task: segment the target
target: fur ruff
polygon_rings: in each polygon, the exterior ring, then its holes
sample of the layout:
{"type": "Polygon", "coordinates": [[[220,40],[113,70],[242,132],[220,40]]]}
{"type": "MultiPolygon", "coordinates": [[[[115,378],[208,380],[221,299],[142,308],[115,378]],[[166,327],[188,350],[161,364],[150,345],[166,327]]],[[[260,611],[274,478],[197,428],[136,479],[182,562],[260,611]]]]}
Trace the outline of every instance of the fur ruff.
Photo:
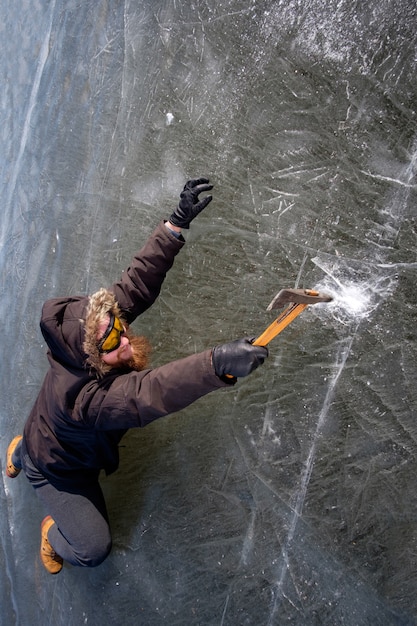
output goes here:
{"type": "Polygon", "coordinates": [[[97,338],[98,330],[100,325],[109,313],[120,318],[122,322],[127,328],[126,335],[131,342],[134,351],[134,355],[130,363],[126,363],[127,367],[139,371],[147,367],[151,348],[149,341],[144,337],[135,335],[129,331],[128,325],[124,319],[121,311],[114,294],[108,290],[103,288],[90,296],[87,308],[85,323],[85,336],[83,344],[84,352],[87,354],[86,365],[94,369],[100,377],[112,370],[114,368],[104,362],[98,348],[99,342],[97,338]]]}
{"type": "Polygon", "coordinates": [[[85,336],[83,346],[84,351],[87,355],[86,364],[96,370],[100,376],[110,371],[111,367],[103,362],[98,347],[97,335],[99,326],[110,312],[123,320],[120,309],[113,293],[103,288],[98,291],[89,297],[89,302],[87,307],[85,323],[85,336]]]}

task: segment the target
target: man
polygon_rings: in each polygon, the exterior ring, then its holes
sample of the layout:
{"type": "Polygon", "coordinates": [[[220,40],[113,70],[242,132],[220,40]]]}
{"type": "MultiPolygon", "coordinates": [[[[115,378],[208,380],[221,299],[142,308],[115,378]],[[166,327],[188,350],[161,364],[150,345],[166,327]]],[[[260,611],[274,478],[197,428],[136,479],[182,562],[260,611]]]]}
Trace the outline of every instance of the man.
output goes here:
{"type": "Polygon", "coordinates": [[[150,348],[146,338],[134,336],[128,326],[156,300],[167,272],[185,242],[181,232],[212,201],[212,195],[199,200],[199,194],[213,189],[207,178],[199,178],[187,182],[181,194],[179,204],[167,222],[160,223],[119,280],[109,289],[101,289],[89,297],[79,296],[52,299],[44,303],[40,325],[48,348],[49,368],[34,406],[25,425],[23,435],[14,438],[7,450],[7,475],[13,479],[23,470],[48,513],[41,525],[41,560],[52,575],[61,571],[64,560],[74,565],[91,567],[99,565],[107,556],[111,548],[111,538],[105,502],[99,483],[99,474],[102,469],[108,474],[116,470],[119,462],[118,445],[128,428],[145,426],[156,419],[182,409],[209,392],[235,383],[238,377],[246,376],[262,363],[268,354],[266,348],[253,346],[249,339],[242,339],[194,354],[153,369],[147,366],[150,348]]]}

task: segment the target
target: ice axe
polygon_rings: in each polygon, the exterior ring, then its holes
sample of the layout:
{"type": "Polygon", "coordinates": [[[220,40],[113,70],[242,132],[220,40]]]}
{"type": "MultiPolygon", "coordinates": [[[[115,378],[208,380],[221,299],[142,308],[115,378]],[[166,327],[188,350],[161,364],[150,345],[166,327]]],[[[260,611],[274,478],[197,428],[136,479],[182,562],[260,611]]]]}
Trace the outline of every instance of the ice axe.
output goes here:
{"type": "Polygon", "coordinates": [[[265,346],[295,319],[307,306],[321,302],[329,302],[333,300],[332,296],[309,289],[289,289],[281,289],[271,302],[267,308],[268,311],[273,309],[280,308],[286,304],[290,304],[267,329],[257,338],[253,342],[254,345],[265,346]]]}
{"type": "MultiPolygon", "coordinates": [[[[251,343],[254,345],[261,346],[265,346],[295,319],[307,306],[321,302],[329,302],[333,300],[333,296],[309,289],[283,289],[277,293],[267,308],[268,311],[276,308],[280,308],[286,304],[290,305],[273,321],[262,334],[251,343]]],[[[234,379],[232,375],[226,374],[227,378],[234,379]]]]}

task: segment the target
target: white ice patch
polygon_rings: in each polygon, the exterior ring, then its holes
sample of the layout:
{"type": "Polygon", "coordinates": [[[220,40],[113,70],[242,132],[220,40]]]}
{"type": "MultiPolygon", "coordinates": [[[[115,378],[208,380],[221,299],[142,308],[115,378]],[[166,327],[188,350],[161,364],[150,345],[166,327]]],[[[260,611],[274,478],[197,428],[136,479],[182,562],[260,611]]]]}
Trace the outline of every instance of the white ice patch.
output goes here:
{"type": "Polygon", "coordinates": [[[169,111],[166,115],[166,126],[171,125],[174,120],[174,115],[170,112],[169,111]]]}
{"type": "Polygon", "coordinates": [[[372,290],[367,284],[353,284],[351,285],[342,285],[334,294],[334,298],[329,311],[335,320],[345,325],[356,324],[362,320],[368,318],[380,302],[373,297],[372,290]]]}
{"type": "Polygon", "coordinates": [[[334,294],[333,306],[337,306],[343,308],[348,315],[355,318],[366,316],[371,306],[371,300],[372,298],[367,285],[349,284],[339,284],[337,290],[334,294]]]}
{"type": "Polygon", "coordinates": [[[392,294],[394,286],[393,278],[381,276],[374,274],[367,276],[362,272],[343,263],[339,265],[321,257],[316,257],[311,260],[325,272],[325,277],[314,289],[327,293],[333,297],[333,301],[324,305],[322,311],[320,305],[317,305],[317,312],[324,311],[337,321],[345,325],[359,322],[370,317],[373,312],[381,302],[392,294]]]}

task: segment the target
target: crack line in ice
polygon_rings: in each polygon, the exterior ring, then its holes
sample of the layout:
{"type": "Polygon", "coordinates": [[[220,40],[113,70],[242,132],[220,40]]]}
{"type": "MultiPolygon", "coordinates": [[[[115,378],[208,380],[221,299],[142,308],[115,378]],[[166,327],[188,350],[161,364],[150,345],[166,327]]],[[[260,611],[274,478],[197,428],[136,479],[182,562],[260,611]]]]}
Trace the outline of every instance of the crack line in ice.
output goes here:
{"type": "Polygon", "coordinates": [[[15,613],[16,623],[20,623],[20,613],[19,604],[15,589],[12,583],[15,578],[15,572],[13,572],[13,565],[12,561],[13,557],[13,551],[5,543],[9,541],[11,542],[15,533],[15,528],[12,521],[12,501],[10,497],[10,492],[8,484],[5,479],[6,475],[5,470],[1,469],[3,489],[6,502],[6,514],[4,514],[4,507],[2,507],[3,511],[2,523],[7,524],[7,526],[1,528],[1,543],[2,551],[5,557],[2,570],[5,572],[9,585],[9,597],[15,613]]]}
{"type": "Polygon", "coordinates": [[[384,269],[390,269],[401,268],[413,269],[417,267],[417,262],[399,262],[395,263],[383,263],[377,264],[377,267],[384,269]]]}
{"type": "Polygon", "coordinates": [[[368,172],[364,170],[359,171],[365,175],[378,180],[390,182],[397,184],[404,187],[412,189],[417,188],[417,185],[402,181],[399,179],[394,178],[382,175],[374,174],[370,172],[368,172]]]}
{"type": "Polygon", "coordinates": [[[114,42],[117,38],[117,36],[114,36],[112,39],[108,40],[105,46],[100,49],[98,53],[95,54],[93,58],[92,56],[92,61],[96,60],[101,54],[106,53],[110,53],[111,51],[109,49],[114,42]]]}
{"type": "Polygon", "coordinates": [[[230,594],[228,594],[225,601],[225,605],[223,610],[220,626],[223,626],[225,618],[227,611],[228,606],[230,598],[230,594]]]}
{"type": "MultiPolygon", "coordinates": [[[[127,56],[126,49],[128,22],[126,11],[126,3],[124,6],[124,51],[123,64],[121,76],[121,84],[120,95],[118,103],[117,113],[115,117],[115,121],[109,147],[106,164],[100,187],[99,198],[102,199],[105,186],[108,180],[109,172],[111,168],[111,162],[114,146],[116,142],[116,133],[118,129],[124,101],[125,101],[126,81],[126,62],[127,56]]],[[[93,215],[92,226],[90,230],[90,243],[87,250],[85,263],[86,287],[86,292],[90,291],[90,283],[92,262],[93,244],[95,236],[97,217],[102,210],[98,202],[93,215]]]]}
{"type": "Polygon", "coordinates": [[[285,545],[283,546],[282,553],[283,561],[281,571],[275,586],[278,593],[274,601],[268,623],[273,625],[273,619],[279,606],[280,600],[283,596],[283,587],[289,568],[289,552],[294,536],[298,522],[301,517],[308,486],[314,465],[316,453],[317,444],[321,435],[322,429],[325,424],[335,387],[344,369],[347,360],[350,353],[355,333],[348,337],[340,348],[337,354],[334,368],[335,372],[329,383],[328,388],[319,417],[308,456],[304,466],[304,470],[301,477],[300,486],[296,495],[296,499],[285,545]]]}
{"type": "Polygon", "coordinates": [[[255,528],[256,514],[256,510],[252,507],[249,523],[246,534],[244,538],[242,550],[241,554],[240,565],[247,565],[249,555],[252,550],[253,545],[254,541],[255,528]]]}
{"type": "MultiPolygon", "coordinates": [[[[50,42],[55,4],[56,0],[54,0],[51,7],[48,30],[44,38],[40,52],[36,71],[30,95],[26,116],[24,121],[22,133],[20,141],[19,150],[12,172],[10,181],[3,215],[5,224],[9,223],[9,216],[12,200],[16,187],[21,167],[21,164],[28,140],[31,128],[32,114],[37,102],[37,97],[44,69],[49,53],[50,42]]],[[[7,230],[2,228],[1,241],[1,246],[4,246],[4,241],[8,236],[7,230]]]]}

